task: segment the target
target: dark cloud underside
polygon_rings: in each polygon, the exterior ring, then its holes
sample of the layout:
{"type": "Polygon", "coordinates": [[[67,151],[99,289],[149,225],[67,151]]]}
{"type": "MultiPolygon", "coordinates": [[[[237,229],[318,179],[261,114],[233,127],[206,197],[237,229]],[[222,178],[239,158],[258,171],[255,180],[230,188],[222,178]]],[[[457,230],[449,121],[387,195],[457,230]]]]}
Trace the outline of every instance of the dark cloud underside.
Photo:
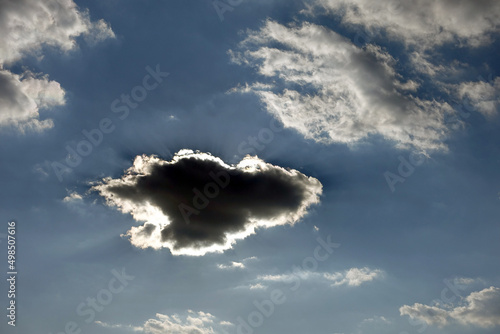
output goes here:
{"type": "MultiPolygon", "coordinates": [[[[147,173],[138,175],[131,171],[120,180],[109,180],[96,188],[114,204],[123,207],[120,203],[125,201],[139,207],[149,204],[160,210],[170,220],[163,225],[146,224],[140,233],[144,236],[151,236],[156,228],[161,228],[161,242],[170,244],[176,250],[187,248],[203,248],[215,245],[225,245],[228,241],[227,235],[243,233],[253,228],[258,221],[266,222],[275,221],[269,225],[283,224],[283,218],[296,214],[300,215],[308,204],[315,201],[317,196],[322,190],[319,182],[296,171],[266,164],[260,160],[254,160],[259,165],[250,167],[226,165],[219,160],[208,155],[191,153],[169,163],[158,159],[149,160],[147,173]]],[[[295,218],[289,218],[287,222],[293,222],[295,218]]]]}

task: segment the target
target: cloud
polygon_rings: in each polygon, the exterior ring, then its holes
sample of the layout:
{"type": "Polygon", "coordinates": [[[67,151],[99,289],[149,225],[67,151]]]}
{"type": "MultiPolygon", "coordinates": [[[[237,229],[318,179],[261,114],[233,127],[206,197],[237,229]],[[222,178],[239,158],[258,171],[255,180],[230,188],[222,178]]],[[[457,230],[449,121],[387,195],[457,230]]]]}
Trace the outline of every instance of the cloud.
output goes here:
{"type": "Polygon", "coordinates": [[[104,328],[117,329],[130,331],[135,332],[143,332],[143,328],[138,326],[125,325],[117,324],[110,324],[105,322],[99,321],[95,321],[95,325],[96,324],[104,328]]]}
{"type": "Polygon", "coordinates": [[[228,265],[220,264],[219,263],[218,268],[223,269],[241,269],[245,268],[245,265],[243,263],[239,262],[230,262],[232,263],[228,265]]]}
{"type": "Polygon", "coordinates": [[[241,260],[241,262],[232,261],[230,264],[219,264],[216,266],[220,269],[245,269],[246,267],[245,263],[246,263],[250,261],[258,260],[258,258],[254,256],[247,258],[241,260]]]}
{"type": "Polygon", "coordinates": [[[146,222],[141,226],[132,228],[125,234],[133,245],[142,248],[152,247],[156,249],[168,247],[174,255],[203,255],[209,252],[220,252],[231,247],[236,241],[254,233],[257,228],[267,228],[279,225],[293,224],[305,215],[309,206],[319,202],[319,196],[322,192],[322,185],[317,179],[306,176],[296,170],[286,169],[266,163],[255,157],[246,157],[238,165],[228,165],[218,158],[206,153],[194,152],[190,150],[180,150],[171,161],[165,161],[155,156],[137,156],[132,167],[119,179],[106,178],[101,183],[94,185],[93,189],[106,199],[108,205],[115,206],[124,213],[130,213],[135,220],[146,222]]]}
{"type": "Polygon", "coordinates": [[[329,280],[334,281],[333,286],[345,285],[352,286],[359,286],[365,282],[372,281],[383,276],[383,271],[378,269],[373,270],[369,268],[366,267],[362,268],[352,268],[342,273],[325,274],[325,278],[329,280]]]}
{"type": "Polygon", "coordinates": [[[400,308],[400,312],[401,316],[406,315],[413,319],[420,319],[430,325],[436,325],[440,327],[447,325],[453,322],[465,325],[472,325],[485,328],[500,326],[500,288],[492,286],[477,292],[473,292],[465,298],[463,306],[451,306],[446,308],[435,306],[429,306],[417,303],[412,306],[405,305],[400,308]]]}
{"type": "Polygon", "coordinates": [[[255,284],[251,285],[250,284],[249,289],[254,290],[262,290],[260,289],[264,290],[267,289],[267,286],[263,285],[259,283],[255,284]]]}
{"type": "Polygon", "coordinates": [[[224,326],[232,326],[232,323],[225,321],[218,321],[217,318],[209,313],[201,312],[196,312],[189,310],[187,315],[183,317],[176,314],[169,316],[158,313],[155,318],[147,320],[142,326],[135,326],[115,324],[113,325],[98,321],[95,323],[103,327],[118,329],[127,329],[132,331],[141,332],[145,334],[162,334],[166,333],[173,334],[206,334],[227,333],[221,329],[224,326]]]}
{"type": "Polygon", "coordinates": [[[394,143],[397,148],[412,148],[428,151],[446,149],[445,140],[449,132],[444,122],[444,117],[456,113],[448,103],[418,97],[416,92],[420,86],[417,82],[405,79],[396,69],[397,61],[386,51],[380,47],[372,44],[360,47],[326,27],[306,22],[300,25],[287,26],[268,20],[260,30],[249,32],[236,51],[229,51],[233,62],[254,67],[261,76],[263,82],[247,85],[241,91],[252,91],[259,96],[269,112],[281,121],[286,127],[295,129],[305,137],[325,144],[338,143],[355,145],[373,136],[380,136],[394,143]]]}
{"type": "Polygon", "coordinates": [[[34,74],[29,71],[19,74],[12,73],[7,67],[18,62],[28,55],[32,55],[42,58],[41,50],[44,45],[56,47],[64,51],[69,51],[76,46],[75,38],[82,35],[91,44],[107,38],[114,38],[114,33],[106,22],[102,21],[92,22],[89,17],[89,13],[80,11],[72,0],[42,0],[38,1],[20,0],[0,0],[0,126],[14,126],[22,132],[27,130],[40,131],[53,127],[53,122],[49,119],[39,121],[39,110],[64,105],[65,92],[57,82],[49,80],[48,75],[34,74]]]}
{"type": "Polygon", "coordinates": [[[441,327],[448,324],[448,319],[449,315],[448,311],[436,306],[429,306],[417,303],[412,306],[405,305],[400,308],[400,315],[407,315],[414,320],[416,318],[421,320],[430,325],[436,325],[441,327]]]}
{"type": "Polygon", "coordinates": [[[385,316],[376,316],[374,317],[365,319],[361,322],[359,326],[363,326],[366,325],[371,326],[379,324],[389,325],[393,323],[392,322],[384,317],[385,316]]]}
{"type": "Polygon", "coordinates": [[[42,0],[38,1],[22,0],[0,0],[0,58],[3,64],[8,64],[20,60],[24,55],[39,52],[43,44],[57,47],[64,51],[69,51],[76,46],[75,37],[82,35],[94,35],[94,39],[100,40],[114,37],[114,33],[105,21],[92,22],[87,11],[80,11],[75,3],[71,0],[42,0]]]}
{"type": "Polygon", "coordinates": [[[365,28],[369,31],[377,33],[383,30],[392,38],[401,40],[407,45],[419,48],[430,48],[448,43],[473,47],[483,46],[491,43],[494,35],[500,31],[500,3],[496,0],[443,0],[439,1],[431,0],[383,0],[379,1],[359,0],[340,1],[336,0],[317,0],[309,11],[310,15],[325,10],[340,17],[344,25],[348,25],[365,28]]]}
{"type": "Polygon", "coordinates": [[[353,268],[343,271],[328,273],[324,273],[301,270],[297,270],[293,272],[288,272],[283,274],[271,275],[262,275],[257,277],[257,281],[278,282],[293,282],[299,280],[315,280],[319,282],[328,283],[333,287],[341,286],[345,285],[354,287],[358,287],[364,283],[383,278],[384,276],[384,271],[377,269],[373,270],[367,267],[362,268],[353,268]]]}
{"type": "Polygon", "coordinates": [[[472,82],[464,82],[456,86],[458,98],[465,99],[469,108],[475,109],[488,118],[499,114],[498,113],[500,104],[500,76],[491,82],[482,81],[472,82]]]}
{"type": "Polygon", "coordinates": [[[69,195],[63,198],[63,202],[68,203],[79,202],[83,200],[83,197],[79,194],[75,192],[71,192],[69,195]]]}
{"type": "Polygon", "coordinates": [[[37,77],[28,71],[21,75],[14,74],[6,70],[0,70],[0,126],[13,125],[23,132],[27,130],[36,131],[41,131],[53,127],[53,123],[50,119],[39,121],[39,108],[48,108],[65,104],[64,96],[65,92],[56,81],[50,81],[46,75],[37,77]]]}

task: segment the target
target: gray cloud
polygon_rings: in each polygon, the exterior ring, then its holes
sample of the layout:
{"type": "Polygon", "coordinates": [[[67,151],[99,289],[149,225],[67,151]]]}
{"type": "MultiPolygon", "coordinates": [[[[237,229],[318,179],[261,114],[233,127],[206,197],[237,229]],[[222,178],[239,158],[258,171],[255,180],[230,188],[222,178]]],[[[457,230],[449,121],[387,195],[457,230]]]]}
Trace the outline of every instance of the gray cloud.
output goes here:
{"type": "Polygon", "coordinates": [[[135,246],[143,248],[150,247],[156,248],[167,247],[175,254],[203,255],[208,252],[220,251],[230,248],[235,241],[254,233],[256,228],[266,228],[278,225],[293,224],[306,214],[306,210],[311,204],[319,202],[322,186],[318,180],[304,175],[296,170],[289,170],[266,163],[258,158],[247,157],[235,166],[227,165],[220,159],[205,153],[198,153],[188,150],[182,150],[170,161],[165,161],[153,156],[137,156],[133,166],[119,179],[108,178],[92,188],[105,197],[109,205],[117,206],[122,212],[132,214],[135,220],[147,222],[143,225],[131,228],[126,235],[135,246]]]}

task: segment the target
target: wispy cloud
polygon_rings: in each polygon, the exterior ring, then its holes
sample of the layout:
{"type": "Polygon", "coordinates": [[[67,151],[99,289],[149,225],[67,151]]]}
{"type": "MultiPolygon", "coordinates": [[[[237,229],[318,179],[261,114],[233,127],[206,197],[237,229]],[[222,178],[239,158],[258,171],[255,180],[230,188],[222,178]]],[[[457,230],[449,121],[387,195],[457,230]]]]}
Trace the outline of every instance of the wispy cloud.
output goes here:
{"type": "Polygon", "coordinates": [[[395,146],[425,150],[442,150],[447,149],[443,142],[449,133],[443,121],[444,116],[455,113],[449,104],[432,99],[418,98],[414,92],[420,87],[417,82],[404,78],[396,69],[397,62],[384,48],[371,44],[361,47],[326,27],[311,23],[287,26],[268,20],[260,30],[250,32],[237,50],[229,51],[234,62],[254,67],[266,84],[259,83],[242,88],[242,92],[250,90],[259,96],[271,114],[278,118],[285,126],[296,130],[306,138],[325,143],[341,143],[349,145],[356,145],[372,136],[377,135],[393,142],[395,146]]]}
{"type": "Polygon", "coordinates": [[[310,280],[314,280],[325,283],[329,283],[333,287],[341,286],[345,285],[354,287],[358,287],[364,283],[383,278],[384,276],[384,271],[379,269],[371,269],[367,267],[361,268],[351,268],[345,271],[331,272],[317,272],[298,270],[292,273],[291,272],[282,274],[268,275],[261,275],[257,277],[256,281],[269,282],[291,282],[298,279],[306,281],[310,280]]]}

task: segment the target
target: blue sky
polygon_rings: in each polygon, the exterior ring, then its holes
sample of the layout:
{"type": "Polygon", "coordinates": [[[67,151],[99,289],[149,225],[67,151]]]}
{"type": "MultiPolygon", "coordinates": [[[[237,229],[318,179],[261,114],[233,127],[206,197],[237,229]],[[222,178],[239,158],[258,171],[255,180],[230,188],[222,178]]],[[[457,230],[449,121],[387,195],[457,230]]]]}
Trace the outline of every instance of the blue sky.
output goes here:
{"type": "MultiPolygon", "coordinates": [[[[13,219],[17,225],[16,327],[9,325],[4,314],[0,327],[2,333],[139,333],[220,334],[247,333],[440,334],[497,333],[500,325],[499,221],[499,90],[500,3],[493,1],[406,0],[216,1],[7,1],[0,1],[0,143],[1,159],[0,252],[7,277],[7,223],[13,219]]],[[[6,279],[0,283],[2,305],[8,305],[6,279]]]]}

